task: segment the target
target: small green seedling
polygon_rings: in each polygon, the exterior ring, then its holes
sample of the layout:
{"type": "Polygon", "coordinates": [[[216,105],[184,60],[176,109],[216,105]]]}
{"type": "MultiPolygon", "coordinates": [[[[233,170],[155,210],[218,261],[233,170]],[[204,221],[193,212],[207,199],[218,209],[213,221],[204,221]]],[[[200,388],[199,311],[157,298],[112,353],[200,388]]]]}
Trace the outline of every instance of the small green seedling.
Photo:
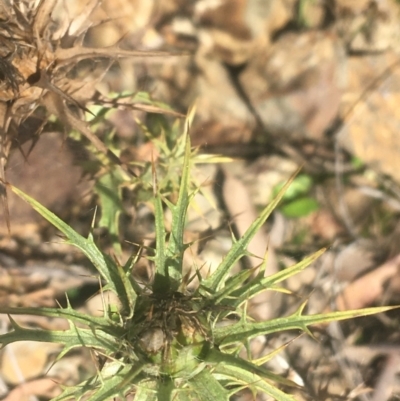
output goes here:
{"type": "MultiPolygon", "coordinates": [[[[313,180],[309,175],[303,174],[299,174],[293,179],[291,184],[287,189],[282,199],[281,205],[279,207],[280,211],[287,217],[294,218],[306,216],[314,211],[318,210],[319,206],[317,201],[309,195],[309,193],[313,185],[313,180]]],[[[281,183],[274,188],[273,192],[273,196],[276,196],[286,183],[281,183]]]]}

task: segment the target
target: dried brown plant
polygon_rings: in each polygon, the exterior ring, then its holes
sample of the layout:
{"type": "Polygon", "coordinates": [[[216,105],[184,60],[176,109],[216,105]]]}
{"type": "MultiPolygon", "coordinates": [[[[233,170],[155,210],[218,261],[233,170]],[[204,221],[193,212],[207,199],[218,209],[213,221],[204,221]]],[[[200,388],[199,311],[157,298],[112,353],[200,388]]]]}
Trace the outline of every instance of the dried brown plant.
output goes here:
{"type": "MultiPolygon", "coordinates": [[[[77,130],[90,140],[97,150],[106,155],[113,163],[122,164],[119,160],[90,129],[82,118],[87,102],[95,98],[102,100],[96,93],[95,86],[104,75],[108,67],[120,57],[166,56],[165,52],[134,51],[121,49],[118,44],[104,48],[84,47],[84,38],[93,23],[90,17],[99,6],[102,0],[89,0],[78,17],[71,20],[58,11],[66,4],[59,0],[0,0],[0,177],[4,181],[4,168],[13,141],[17,141],[18,127],[41,106],[47,111],[38,130],[42,127],[49,115],[55,115],[66,128],[77,130]],[[72,73],[78,62],[89,60],[109,60],[101,75],[88,79],[72,73]]],[[[5,191],[2,192],[3,202],[5,199],[5,191]]],[[[111,103],[111,107],[117,105],[111,103]]]]}

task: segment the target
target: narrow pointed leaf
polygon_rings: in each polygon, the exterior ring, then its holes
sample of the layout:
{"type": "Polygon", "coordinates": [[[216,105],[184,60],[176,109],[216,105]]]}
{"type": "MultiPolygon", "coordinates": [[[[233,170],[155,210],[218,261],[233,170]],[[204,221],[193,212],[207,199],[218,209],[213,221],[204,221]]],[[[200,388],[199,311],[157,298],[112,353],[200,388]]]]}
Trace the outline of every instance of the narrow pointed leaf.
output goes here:
{"type": "Polygon", "coordinates": [[[117,170],[115,171],[111,171],[101,177],[96,183],[94,188],[99,196],[101,207],[101,218],[99,222],[99,227],[104,227],[108,230],[113,246],[114,251],[118,256],[122,256],[122,250],[119,238],[119,216],[123,210],[122,201],[122,191],[121,186],[123,179],[118,174],[117,170]]]}
{"type": "Polygon", "coordinates": [[[238,259],[246,255],[248,246],[253,237],[262,226],[278,204],[297,173],[297,171],[286,183],[275,198],[271,202],[261,213],[258,218],[254,221],[242,237],[234,243],[232,247],[214,273],[210,277],[203,281],[203,286],[208,288],[214,293],[224,282],[227,275],[238,259]]]}
{"type": "Polygon", "coordinates": [[[13,331],[0,335],[0,344],[3,346],[20,341],[31,341],[56,343],[64,345],[64,349],[68,351],[76,347],[87,347],[100,349],[107,353],[118,352],[119,348],[119,343],[115,337],[100,330],[83,329],[73,326],[68,330],[62,331],[58,331],[31,329],[28,329],[18,326],[14,321],[13,326],[13,331]]]}
{"type": "Polygon", "coordinates": [[[53,213],[19,189],[11,185],[9,185],[12,191],[22,199],[32,206],[35,210],[64,234],[67,238],[69,243],[75,246],[81,250],[93,264],[103,278],[107,283],[110,289],[118,295],[121,301],[124,310],[128,315],[131,307],[122,281],[115,264],[111,258],[101,252],[95,244],[91,235],[87,239],[79,234],[53,213]]]}
{"type": "Polygon", "coordinates": [[[52,399],[51,401],[79,401],[87,394],[89,394],[98,387],[92,384],[94,378],[90,378],[90,379],[85,381],[81,383],[77,386],[69,387],[64,388],[63,392],[59,395],[52,399]]]}
{"type": "Polygon", "coordinates": [[[119,371],[112,375],[104,376],[101,381],[98,377],[95,381],[91,379],[82,383],[75,387],[68,388],[59,396],[51,400],[54,401],[63,401],[79,399],[84,395],[86,401],[110,401],[113,397],[122,396],[129,390],[126,388],[121,391],[121,384],[129,373],[130,369],[130,366],[125,366],[119,371]],[[88,398],[87,397],[88,394],[92,394],[88,398]]]}
{"type": "Polygon", "coordinates": [[[253,273],[253,269],[248,269],[240,272],[234,276],[227,280],[224,287],[216,293],[211,297],[213,304],[218,304],[222,300],[226,299],[231,293],[234,298],[236,298],[235,293],[240,290],[240,288],[245,284],[243,284],[253,273]]]}
{"type": "Polygon", "coordinates": [[[130,272],[125,272],[123,266],[116,266],[120,278],[124,287],[124,293],[126,296],[126,300],[129,307],[125,307],[125,317],[128,319],[132,318],[135,305],[137,297],[137,294],[135,288],[136,286],[133,278],[130,272]]]}
{"type": "Polygon", "coordinates": [[[243,385],[252,389],[255,389],[259,391],[272,397],[277,401],[297,401],[293,396],[289,395],[278,389],[275,385],[271,384],[267,381],[258,375],[254,373],[238,367],[225,364],[221,363],[214,368],[214,373],[219,374],[226,377],[226,378],[238,383],[238,385],[243,385]]]}
{"type": "Polygon", "coordinates": [[[275,357],[285,349],[293,342],[301,336],[303,334],[300,334],[300,335],[283,344],[277,348],[265,355],[257,359],[252,359],[252,363],[258,366],[260,366],[266,363],[271,360],[275,357]]]}
{"type": "Polygon", "coordinates": [[[183,240],[187,209],[189,204],[189,189],[190,167],[190,141],[189,136],[186,136],[185,156],[184,161],[179,193],[177,204],[175,206],[171,206],[172,216],[172,225],[170,237],[167,249],[167,260],[166,260],[169,276],[174,282],[174,286],[177,288],[182,277],[182,267],[183,255],[185,247],[183,240]]]}
{"type": "Polygon", "coordinates": [[[64,308],[39,308],[19,307],[15,308],[11,307],[0,307],[0,313],[3,313],[11,315],[28,315],[52,317],[64,318],[73,322],[84,324],[90,327],[95,327],[107,333],[119,336],[123,335],[124,329],[108,318],[91,316],[85,313],[79,312],[70,307],[64,308]]]}
{"type": "Polygon", "coordinates": [[[209,351],[209,352],[204,360],[213,366],[217,364],[234,367],[245,370],[250,373],[253,373],[265,379],[275,383],[291,387],[298,387],[295,383],[283,377],[272,372],[261,366],[256,365],[251,362],[235,356],[230,354],[221,352],[214,348],[209,351]]]}
{"type": "Polygon", "coordinates": [[[302,260],[298,263],[285,269],[278,272],[270,276],[263,278],[259,280],[253,280],[247,283],[232,293],[232,297],[237,298],[237,300],[233,305],[239,305],[244,301],[252,298],[252,297],[265,290],[271,288],[276,284],[281,282],[301,272],[322,255],[326,251],[325,247],[302,260]]]}
{"type": "Polygon", "coordinates": [[[154,259],[156,272],[155,271],[154,288],[154,292],[168,292],[170,285],[166,261],[166,235],[164,221],[164,213],[160,194],[158,188],[155,168],[153,165],[153,183],[155,215],[155,224],[156,246],[154,259]]]}
{"type": "Polygon", "coordinates": [[[220,345],[227,345],[237,343],[242,343],[246,340],[253,338],[259,335],[265,335],[282,331],[297,329],[308,332],[308,326],[327,323],[334,321],[338,321],[376,314],[394,309],[397,307],[377,307],[354,310],[326,313],[327,314],[304,315],[301,314],[304,305],[295,313],[288,317],[279,318],[264,322],[250,323],[243,320],[229,326],[215,328],[214,333],[214,341],[220,345]]]}

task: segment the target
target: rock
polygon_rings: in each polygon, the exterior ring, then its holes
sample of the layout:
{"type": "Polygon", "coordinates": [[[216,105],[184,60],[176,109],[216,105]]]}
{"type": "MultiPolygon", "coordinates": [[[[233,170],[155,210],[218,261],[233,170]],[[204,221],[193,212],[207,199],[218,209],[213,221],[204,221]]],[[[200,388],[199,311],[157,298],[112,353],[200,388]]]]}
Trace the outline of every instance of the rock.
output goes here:
{"type": "Polygon", "coordinates": [[[204,0],[196,4],[194,17],[198,22],[200,30],[199,41],[201,47],[206,46],[213,57],[230,65],[240,65],[251,59],[260,47],[269,46],[271,34],[285,26],[293,15],[293,0],[271,0],[267,2],[258,0],[232,0],[219,2],[204,0]]]}
{"type": "Polygon", "coordinates": [[[253,58],[240,76],[240,82],[262,122],[265,129],[274,135],[286,135],[292,138],[304,138],[319,139],[335,118],[338,112],[345,68],[344,51],[340,44],[338,39],[334,34],[322,32],[306,32],[298,34],[286,34],[276,41],[271,48],[257,54],[253,58]]]}
{"type": "Polygon", "coordinates": [[[251,131],[256,126],[254,117],[245,103],[233,85],[227,69],[218,60],[213,58],[203,57],[199,54],[196,58],[197,67],[202,71],[197,80],[197,91],[199,95],[197,102],[198,106],[198,119],[201,123],[193,133],[196,143],[213,144],[247,142],[251,139],[251,131]]]}
{"type": "Polygon", "coordinates": [[[400,74],[398,56],[395,52],[388,52],[384,54],[378,54],[361,57],[353,57],[348,59],[348,86],[342,102],[341,115],[344,122],[337,136],[340,145],[349,152],[380,172],[389,175],[400,182],[400,160],[398,156],[400,151],[400,122],[397,117],[400,104],[400,74]]]}

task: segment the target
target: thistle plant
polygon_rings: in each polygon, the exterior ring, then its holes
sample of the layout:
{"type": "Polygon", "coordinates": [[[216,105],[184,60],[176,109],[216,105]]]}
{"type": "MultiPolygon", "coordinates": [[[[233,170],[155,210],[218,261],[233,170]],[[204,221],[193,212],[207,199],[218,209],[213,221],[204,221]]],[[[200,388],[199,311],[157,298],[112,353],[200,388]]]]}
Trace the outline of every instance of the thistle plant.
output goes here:
{"type": "Polygon", "coordinates": [[[234,240],[231,248],[215,271],[209,273],[194,267],[192,272],[183,273],[183,254],[190,245],[184,242],[185,217],[192,198],[196,192],[191,184],[191,151],[187,125],[184,134],[184,155],[178,196],[174,202],[164,197],[157,184],[156,167],[153,171],[153,197],[156,245],[150,258],[154,266],[154,277],[150,284],[141,282],[132,275],[139,257],[133,254],[124,265],[99,249],[91,233],[85,238],[51,212],[26,194],[8,183],[8,188],[27,202],[38,212],[64,234],[67,242],[81,250],[92,263],[100,275],[103,291],[112,291],[119,298],[119,306],[105,303],[102,316],[94,317],[73,309],[69,302],[65,308],[21,308],[1,307],[0,312],[9,314],[12,331],[0,336],[2,346],[18,341],[35,341],[59,343],[63,346],[57,360],[73,349],[83,347],[91,349],[100,361],[96,375],[75,386],[65,388],[53,401],[74,400],[102,401],[118,399],[181,401],[196,400],[202,401],[227,400],[233,395],[246,388],[255,393],[263,393],[279,401],[294,401],[294,397],[283,390],[289,386],[296,386],[291,381],[273,373],[263,366],[264,362],[275,353],[261,359],[243,358],[241,352],[254,337],[289,330],[298,330],[311,334],[310,326],[388,311],[391,307],[383,307],[310,315],[303,314],[306,302],[292,315],[256,323],[247,314],[246,305],[251,298],[263,291],[281,291],[280,283],[303,270],[322,254],[322,249],[298,263],[266,278],[264,262],[257,272],[246,270],[233,274],[232,269],[237,261],[248,254],[247,248],[252,238],[275,208],[290,184],[290,180],[251,225],[242,237],[234,240]],[[41,330],[22,327],[11,316],[23,314],[63,318],[69,321],[69,329],[63,331],[41,330]],[[164,208],[168,208],[173,216],[169,233],[164,222],[164,208]],[[189,285],[196,278],[200,284],[195,288],[189,285]]]}

